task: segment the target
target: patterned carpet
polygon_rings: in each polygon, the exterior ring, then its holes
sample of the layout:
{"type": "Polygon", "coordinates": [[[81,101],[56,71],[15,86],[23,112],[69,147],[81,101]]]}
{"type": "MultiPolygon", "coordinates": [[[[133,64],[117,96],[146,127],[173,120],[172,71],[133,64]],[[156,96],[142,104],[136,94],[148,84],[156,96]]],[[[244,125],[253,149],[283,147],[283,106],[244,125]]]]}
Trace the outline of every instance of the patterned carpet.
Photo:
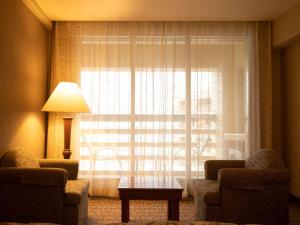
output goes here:
{"type": "MultiPolygon", "coordinates": [[[[113,223],[121,221],[121,202],[119,199],[103,198],[91,198],[89,201],[89,225],[97,225],[105,223],[113,223]]],[[[130,221],[143,221],[166,220],[167,218],[167,201],[130,201],[130,221]]],[[[180,202],[180,221],[191,221],[195,220],[195,209],[194,204],[192,200],[185,200],[180,202]]],[[[300,204],[292,203],[290,207],[290,225],[300,225],[300,204]]]]}

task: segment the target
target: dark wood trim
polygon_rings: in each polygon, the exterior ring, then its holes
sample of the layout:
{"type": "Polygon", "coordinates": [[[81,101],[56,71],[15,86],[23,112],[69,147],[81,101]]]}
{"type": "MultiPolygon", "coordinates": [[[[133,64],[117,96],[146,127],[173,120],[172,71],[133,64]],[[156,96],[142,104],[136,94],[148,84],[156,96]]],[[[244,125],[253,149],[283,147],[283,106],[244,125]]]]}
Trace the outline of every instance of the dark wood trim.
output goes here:
{"type": "Polygon", "coordinates": [[[122,199],[121,202],[121,221],[125,223],[128,223],[129,221],[129,200],[127,199],[122,199]]]}
{"type": "Polygon", "coordinates": [[[168,220],[177,221],[179,221],[179,202],[182,198],[182,189],[173,189],[164,190],[163,188],[159,189],[132,189],[128,188],[130,189],[119,189],[119,193],[121,201],[122,222],[125,223],[129,222],[129,200],[168,200],[168,220]]]}
{"type": "Polygon", "coordinates": [[[155,184],[153,179],[149,178],[148,182],[145,182],[146,178],[140,182],[135,182],[137,178],[133,177],[128,178],[124,177],[120,179],[120,181],[118,188],[119,192],[119,196],[121,201],[121,219],[124,224],[130,221],[129,202],[131,200],[168,200],[168,220],[179,221],[179,202],[182,198],[182,193],[183,189],[175,178],[171,178],[171,184],[168,179],[163,182],[155,184]]]}
{"type": "Polygon", "coordinates": [[[63,118],[64,124],[64,148],[63,153],[64,159],[70,159],[70,157],[72,153],[70,147],[71,136],[72,122],[73,118],[71,117],[65,117],[63,118]]]}
{"type": "Polygon", "coordinates": [[[48,150],[48,124],[49,114],[47,111],[45,114],[45,132],[44,147],[44,153],[43,157],[46,159],[47,158],[48,150]]]}

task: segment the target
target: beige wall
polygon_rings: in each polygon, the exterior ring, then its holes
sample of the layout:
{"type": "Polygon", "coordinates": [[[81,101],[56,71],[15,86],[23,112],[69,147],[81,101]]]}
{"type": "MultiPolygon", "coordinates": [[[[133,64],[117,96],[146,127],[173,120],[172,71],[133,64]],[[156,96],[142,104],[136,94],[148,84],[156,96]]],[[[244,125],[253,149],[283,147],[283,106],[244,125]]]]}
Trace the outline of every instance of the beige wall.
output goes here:
{"type": "Polygon", "coordinates": [[[298,38],[300,35],[300,4],[297,4],[296,6],[290,9],[290,10],[274,20],[273,23],[273,47],[278,48],[286,46],[294,40],[298,38]]]}
{"type": "Polygon", "coordinates": [[[0,3],[0,95],[0,157],[9,147],[19,147],[30,151],[40,158],[44,156],[45,130],[45,114],[40,111],[41,108],[46,99],[47,64],[48,32],[31,13],[20,0],[1,0],[0,3]]]}
{"type": "Polygon", "coordinates": [[[300,39],[298,41],[290,45],[283,50],[282,58],[283,68],[282,76],[283,80],[283,127],[282,131],[283,137],[283,150],[285,154],[286,162],[291,172],[292,176],[291,184],[290,186],[291,190],[291,194],[300,197],[300,39]]]}
{"type": "Polygon", "coordinates": [[[291,172],[292,178],[290,186],[291,194],[300,198],[300,116],[300,35],[300,3],[273,21],[273,59],[273,120],[273,149],[280,150],[287,166],[291,172]]]}

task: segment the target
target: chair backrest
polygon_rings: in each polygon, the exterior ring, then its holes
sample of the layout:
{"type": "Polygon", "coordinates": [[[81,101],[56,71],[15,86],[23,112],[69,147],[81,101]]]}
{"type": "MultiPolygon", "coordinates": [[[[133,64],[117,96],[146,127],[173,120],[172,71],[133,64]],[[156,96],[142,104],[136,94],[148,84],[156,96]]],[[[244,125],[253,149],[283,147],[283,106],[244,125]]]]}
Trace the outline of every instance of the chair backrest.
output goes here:
{"type": "Polygon", "coordinates": [[[19,149],[13,149],[8,151],[2,156],[2,157],[0,161],[0,167],[12,167],[31,168],[40,168],[39,162],[38,161],[34,156],[34,155],[27,151],[26,151],[19,149]]]}
{"type": "MultiPolygon", "coordinates": [[[[38,161],[30,152],[19,149],[14,149],[6,152],[2,157],[0,161],[0,221],[11,221],[23,223],[34,222],[40,222],[62,224],[63,222],[64,195],[65,185],[64,183],[59,182],[58,176],[51,176],[58,169],[50,169],[49,173],[47,173],[46,169],[41,169],[38,161]]],[[[65,171],[60,171],[62,176],[66,176],[65,171]]]]}
{"type": "Polygon", "coordinates": [[[268,149],[260,149],[251,154],[245,162],[245,168],[252,169],[284,169],[285,167],[283,162],[280,156],[274,150],[268,149]]]}

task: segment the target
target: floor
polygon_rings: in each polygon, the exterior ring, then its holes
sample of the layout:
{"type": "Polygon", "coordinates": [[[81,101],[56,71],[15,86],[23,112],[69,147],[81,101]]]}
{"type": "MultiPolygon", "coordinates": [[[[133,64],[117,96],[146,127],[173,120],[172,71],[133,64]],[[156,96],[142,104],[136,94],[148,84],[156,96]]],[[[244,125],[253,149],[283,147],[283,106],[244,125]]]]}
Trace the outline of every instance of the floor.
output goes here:
{"type": "MultiPolygon", "coordinates": [[[[115,223],[121,221],[121,201],[117,199],[99,198],[91,198],[89,201],[89,225],[96,225],[106,223],[115,223]]],[[[144,221],[163,220],[167,219],[167,201],[130,201],[130,221],[144,221]]],[[[195,219],[195,209],[194,204],[192,200],[185,200],[180,202],[180,221],[191,221],[195,219]]],[[[300,203],[290,203],[290,225],[300,225],[300,203]]]]}

